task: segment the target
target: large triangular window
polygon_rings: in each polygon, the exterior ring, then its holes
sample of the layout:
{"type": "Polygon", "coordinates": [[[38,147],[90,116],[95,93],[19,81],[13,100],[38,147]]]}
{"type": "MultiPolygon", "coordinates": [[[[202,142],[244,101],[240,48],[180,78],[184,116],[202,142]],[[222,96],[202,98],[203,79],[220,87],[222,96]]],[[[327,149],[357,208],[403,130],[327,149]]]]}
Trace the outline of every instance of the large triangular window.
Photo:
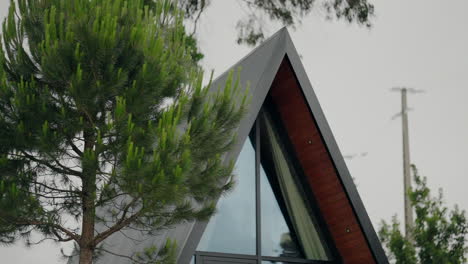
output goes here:
{"type": "Polygon", "coordinates": [[[220,198],[217,205],[218,212],[211,218],[199,243],[196,254],[196,264],[221,263],[255,263],[259,264],[282,263],[317,263],[313,261],[324,263],[332,263],[332,258],[328,247],[311,206],[311,202],[303,190],[298,168],[287,150],[287,143],[280,130],[280,124],[274,120],[274,114],[263,106],[254,126],[237,159],[234,173],[236,177],[236,187],[232,192],[220,198]]]}

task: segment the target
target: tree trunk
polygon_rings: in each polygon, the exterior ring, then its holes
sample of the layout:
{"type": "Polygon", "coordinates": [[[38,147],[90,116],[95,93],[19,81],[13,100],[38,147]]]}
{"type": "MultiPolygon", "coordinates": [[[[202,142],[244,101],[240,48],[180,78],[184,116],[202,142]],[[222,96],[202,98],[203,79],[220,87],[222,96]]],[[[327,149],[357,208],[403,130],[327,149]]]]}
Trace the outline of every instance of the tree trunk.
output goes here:
{"type": "Polygon", "coordinates": [[[84,199],[84,204],[87,204],[88,206],[83,206],[83,211],[82,233],[80,241],[80,257],[79,264],[92,264],[92,259],[94,251],[93,241],[94,239],[94,227],[95,223],[94,214],[94,207],[90,208],[88,207],[90,201],[89,197],[88,199],[84,199]]]}
{"type": "Polygon", "coordinates": [[[93,249],[88,247],[80,247],[79,264],[92,264],[93,253],[93,249]]]}
{"type": "Polygon", "coordinates": [[[82,228],[82,232],[80,242],[80,264],[92,264],[92,259],[94,248],[93,242],[94,238],[95,216],[94,196],[90,190],[95,189],[89,185],[93,183],[89,183],[85,180],[83,180],[83,190],[87,190],[83,192],[83,205],[82,207],[83,211],[82,228]]]}
{"type": "MultiPolygon", "coordinates": [[[[94,162],[89,162],[84,162],[88,166],[83,166],[82,183],[82,192],[81,196],[82,202],[82,232],[80,242],[80,257],[79,264],[92,264],[92,260],[95,247],[94,243],[95,213],[95,203],[96,181],[96,171],[94,162]]],[[[91,132],[84,131],[84,155],[88,154],[93,151],[95,140],[94,134],[91,132]]]]}

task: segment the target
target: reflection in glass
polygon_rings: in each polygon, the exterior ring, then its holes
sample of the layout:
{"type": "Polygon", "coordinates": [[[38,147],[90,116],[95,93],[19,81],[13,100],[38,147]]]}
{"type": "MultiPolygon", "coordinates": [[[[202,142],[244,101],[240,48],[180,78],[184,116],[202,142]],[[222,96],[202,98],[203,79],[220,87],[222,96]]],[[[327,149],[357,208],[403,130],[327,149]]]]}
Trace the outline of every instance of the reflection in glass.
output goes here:
{"type": "Polygon", "coordinates": [[[281,209],[271,187],[264,170],[262,166],[260,175],[261,193],[261,200],[262,208],[261,206],[262,236],[262,256],[269,256],[296,257],[302,257],[299,248],[293,239],[290,228],[289,228],[281,209]]]}
{"type": "MultiPolygon", "coordinates": [[[[266,112],[263,112],[262,132],[261,136],[262,146],[261,152],[262,158],[262,165],[264,160],[268,160],[267,164],[272,164],[266,168],[269,174],[269,179],[275,180],[278,191],[274,191],[277,196],[281,195],[284,199],[284,206],[286,209],[284,215],[288,215],[292,228],[296,231],[297,237],[306,258],[317,260],[326,260],[330,259],[327,247],[323,241],[318,228],[307,207],[301,191],[298,187],[294,167],[289,163],[289,158],[282,145],[275,126],[272,120],[266,112]]],[[[292,240],[286,241],[283,235],[283,241],[277,239],[275,244],[283,245],[283,254],[298,252],[293,245],[292,240]],[[287,250],[284,246],[287,245],[287,250]]],[[[274,232],[262,227],[262,233],[274,232]]],[[[277,251],[275,256],[279,256],[277,251]]]]}
{"type": "Polygon", "coordinates": [[[236,184],[232,192],[227,194],[219,199],[217,206],[217,212],[210,220],[201,239],[197,249],[199,251],[206,251],[227,253],[248,254],[256,254],[255,199],[255,151],[249,138],[247,139],[240,153],[233,173],[236,175],[236,184]]]}

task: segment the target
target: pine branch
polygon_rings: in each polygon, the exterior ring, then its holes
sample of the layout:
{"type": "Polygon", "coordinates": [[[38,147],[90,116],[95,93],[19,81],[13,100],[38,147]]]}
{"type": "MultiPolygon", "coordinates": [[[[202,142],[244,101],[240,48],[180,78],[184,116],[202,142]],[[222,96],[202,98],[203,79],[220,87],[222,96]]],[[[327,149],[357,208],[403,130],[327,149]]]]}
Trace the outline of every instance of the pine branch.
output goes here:
{"type": "Polygon", "coordinates": [[[31,245],[36,245],[40,244],[45,241],[48,240],[53,240],[55,242],[61,242],[60,240],[50,237],[45,237],[35,242],[31,242],[28,238],[27,244],[28,246],[31,245]]]}
{"type": "MultiPolygon", "coordinates": [[[[20,226],[48,226],[59,230],[66,234],[69,237],[65,238],[61,238],[67,241],[74,240],[79,243],[80,237],[79,235],[65,228],[58,224],[43,222],[35,220],[17,220],[19,221],[14,221],[14,224],[20,226]]],[[[54,231],[57,232],[56,230],[54,231]]]]}
{"type": "Polygon", "coordinates": [[[96,207],[101,206],[110,201],[114,200],[114,199],[119,197],[121,196],[128,195],[128,193],[123,193],[125,192],[119,193],[111,197],[106,198],[108,199],[103,199],[102,196],[103,192],[102,191],[100,197],[96,203],[96,207]]]}
{"type": "Polygon", "coordinates": [[[147,262],[141,262],[133,258],[133,255],[131,256],[119,254],[106,249],[102,247],[100,248],[99,248],[96,250],[102,251],[115,256],[127,259],[131,261],[133,262],[131,263],[142,264],[147,264],[147,262]]]}
{"type": "Polygon", "coordinates": [[[51,187],[50,186],[40,182],[35,181],[31,182],[36,185],[39,185],[44,187],[45,188],[49,189],[53,191],[56,191],[60,193],[66,192],[64,193],[70,193],[81,194],[81,192],[79,191],[68,190],[55,188],[51,187]]]}
{"type": "Polygon", "coordinates": [[[120,230],[136,220],[142,214],[142,210],[140,210],[134,214],[127,218],[125,218],[126,215],[132,203],[136,201],[136,199],[127,205],[123,212],[122,216],[118,222],[114,225],[105,231],[97,235],[94,239],[94,245],[97,245],[111,235],[116,232],[120,230]]]}
{"type": "Polygon", "coordinates": [[[58,241],[61,242],[67,242],[73,240],[74,240],[73,237],[63,238],[56,230],[52,230],[52,231],[57,238],[58,241]]]}
{"type": "Polygon", "coordinates": [[[21,151],[21,152],[24,156],[25,157],[31,160],[47,167],[53,171],[61,174],[70,175],[76,176],[81,178],[82,177],[82,173],[68,168],[69,167],[64,166],[59,163],[56,165],[58,165],[62,168],[58,168],[54,166],[48,162],[44,161],[33,156],[24,151],[21,151]]]}
{"type": "Polygon", "coordinates": [[[72,149],[79,157],[83,157],[83,153],[73,142],[71,138],[67,137],[67,141],[69,145],[70,145],[72,149]]]}

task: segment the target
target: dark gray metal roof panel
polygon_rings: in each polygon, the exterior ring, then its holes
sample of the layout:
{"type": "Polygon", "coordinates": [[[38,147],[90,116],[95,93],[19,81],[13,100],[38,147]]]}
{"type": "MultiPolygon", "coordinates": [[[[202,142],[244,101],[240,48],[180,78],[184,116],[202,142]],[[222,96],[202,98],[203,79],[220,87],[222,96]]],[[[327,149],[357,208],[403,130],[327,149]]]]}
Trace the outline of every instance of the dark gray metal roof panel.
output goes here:
{"type": "Polygon", "coordinates": [[[240,70],[240,85],[243,93],[248,88],[250,100],[246,115],[241,122],[238,131],[238,135],[237,144],[227,156],[227,160],[235,159],[239,153],[242,145],[249,133],[275,76],[284,57],[284,50],[285,36],[286,28],[276,33],[261,45],[255,49],[237,63],[214,80],[211,87],[213,93],[219,88],[224,88],[229,72],[240,70]]]}

